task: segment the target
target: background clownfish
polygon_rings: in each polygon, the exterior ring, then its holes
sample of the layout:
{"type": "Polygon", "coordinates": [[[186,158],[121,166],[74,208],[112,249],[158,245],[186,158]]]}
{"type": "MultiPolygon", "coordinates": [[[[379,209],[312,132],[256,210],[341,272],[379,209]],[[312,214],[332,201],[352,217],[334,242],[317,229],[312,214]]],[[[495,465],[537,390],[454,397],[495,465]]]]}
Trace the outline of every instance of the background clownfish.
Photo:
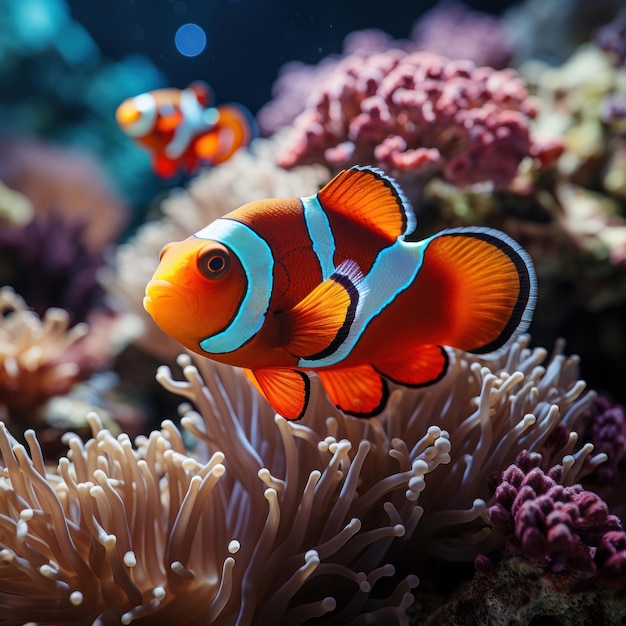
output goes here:
{"type": "Polygon", "coordinates": [[[159,266],[146,289],[145,308],[161,328],[191,350],[218,361],[241,367],[277,412],[288,419],[299,419],[305,412],[310,396],[309,371],[315,371],[331,401],[343,412],[362,418],[381,413],[388,398],[388,381],[416,388],[442,379],[449,365],[445,345],[477,353],[493,352],[529,325],[536,297],[536,278],[529,256],[507,235],[489,228],[461,228],[446,230],[421,241],[407,240],[416,223],[414,212],[395,182],[377,169],[357,166],[341,172],[313,197],[263,200],[249,203],[221,218],[182,242],[170,243],[163,249],[159,266]]]}
{"type": "Polygon", "coordinates": [[[151,153],[153,167],[158,176],[165,178],[173,177],[181,170],[191,174],[201,166],[216,165],[229,159],[238,148],[248,144],[255,133],[254,117],[243,106],[236,104],[227,104],[214,107],[209,106],[212,99],[210,87],[202,82],[195,82],[183,90],[173,88],[155,90],[125,100],[116,110],[116,119],[123,132],[147,149],[151,153]]]}

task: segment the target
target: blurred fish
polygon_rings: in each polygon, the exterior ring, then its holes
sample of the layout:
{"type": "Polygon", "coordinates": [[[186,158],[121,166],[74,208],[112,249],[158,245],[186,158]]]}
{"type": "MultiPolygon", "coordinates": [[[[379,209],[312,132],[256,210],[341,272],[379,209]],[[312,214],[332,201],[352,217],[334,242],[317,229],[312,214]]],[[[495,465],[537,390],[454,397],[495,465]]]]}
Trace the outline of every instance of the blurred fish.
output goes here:
{"type": "Polygon", "coordinates": [[[212,166],[228,160],[237,149],[248,144],[255,133],[256,124],[252,115],[245,107],[235,104],[211,106],[212,92],[206,83],[198,81],[181,90],[173,88],[154,90],[125,100],[116,110],[116,119],[123,132],[147,149],[151,153],[154,171],[162,178],[171,178],[181,171],[193,174],[200,166],[212,166]]]}
{"type": "Polygon", "coordinates": [[[245,368],[249,377],[278,413],[291,420],[303,417],[312,391],[308,372],[315,371],[331,401],[345,413],[365,418],[382,412],[388,398],[388,381],[413,388],[434,383],[444,377],[450,361],[445,345],[481,354],[494,351],[528,327],[536,298],[535,272],[529,257],[509,236],[490,228],[459,228],[446,230],[418,242],[408,237],[416,224],[415,213],[394,180],[374,168],[356,166],[340,173],[313,197],[259,200],[245,205],[219,219],[182,242],[170,243],[161,252],[161,261],[146,289],[144,306],[159,326],[189,349],[215,360],[245,368]]]}

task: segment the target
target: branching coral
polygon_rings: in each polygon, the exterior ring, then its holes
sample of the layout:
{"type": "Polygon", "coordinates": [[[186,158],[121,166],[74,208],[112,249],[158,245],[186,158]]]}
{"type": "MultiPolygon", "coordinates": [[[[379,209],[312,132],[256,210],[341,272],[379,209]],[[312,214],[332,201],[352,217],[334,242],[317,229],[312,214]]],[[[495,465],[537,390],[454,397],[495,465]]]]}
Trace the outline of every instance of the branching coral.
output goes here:
{"type": "Polygon", "coordinates": [[[471,10],[460,3],[452,1],[441,3],[421,17],[415,24],[409,40],[395,40],[385,32],[377,29],[367,29],[349,33],[344,40],[341,54],[327,56],[314,66],[297,61],[290,61],[280,68],[278,76],[272,88],[273,99],[261,108],[257,116],[262,131],[269,135],[284,127],[289,126],[304,109],[310,96],[318,91],[337,64],[346,56],[365,60],[373,54],[395,48],[411,52],[423,50],[440,54],[450,59],[468,60],[478,65],[487,65],[497,68],[505,67],[512,54],[512,49],[506,38],[503,27],[497,18],[471,10]]]}
{"type": "MultiPolygon", "coordinates": [[[[115,438],[91,416],[94,438],[83,445],[77,437],[70,438],[70,458],[61,460],[57,472],[47,474],[33,433],[26,434],[31,456],[4,431],[0,431],[4,469],[0,522],[3,564],[0,570],[0,605],[8,625],[46,619],[58,623],[163,623],[174,616],[180,624],[300,623],[324,615],[324,624],[367,623],[403,623],[417,581],[413,573],[399,582],[389,598],[377,599],[376,581],[394,574],[394,564],[414,573],[429,555],[462,561],[501,544],[501,534],[492,532],[487,512],[490,479],[524,450],[547,450],[547,441],[561,424],[571,430],[589,399],[579,400],[584,385],[576,379],[577,360],[556,354],[544,370],[545,350],[529,350],[522,340],[489,366],[456,352],[449,375],[430,390],[396,390],[382,419],[359,420],[337,416],[321,394],[302,422],[288,422],[272,413],[238,370],[199,358],[195,366],[188,355],[179,357],[185,378],[176,381],[166,366],[157,374],[164,387],[189,399],[196,407],[183,406],[182,426],[194,437],[194,452],[187,451],[181,432],[169,420],[148,437],[137,438],[135,450],[126,434],[115,438]]],[[[573,432],[544,457],[564,461],[563,480],[569,484],[603,460],[603,454],[592,458],[589,444],[573,455],[577,437],[573,432]]]]}
{"type": "Polygon", "coordinates": [[[173,360],[180,350],[180,345],[160,331],[144,310],[142,303],[145,287],[157,266],[161,248],[167,243],[188,237],[222,215],[250,201],[270,197],[297,197],[315,193],[329,178],[329,172],[322,165],[301,167],[288,172],[274,165],[275,145],[282,140],[278,137],[271,140],[260,139],[254,142],[250,150],[240,150],[232,159],[218,167],[203,172],[185,189],[176,189],[162,202],[163,218],[144,224],[131,241],[118,247],[112,268],[101,276],[109,293],[117,300],[120,309],[133,311],[144,324],[144,332],[137,340],[137,344],[149,354],[155,354],[164,359],[173,360]]]}
{"type": "Polygon", "coordinates": [[[499,187],[509,185],[523,157],[532,156],[545,160],[550,152],[530,135],[530,120],[536,116],[535,105],[529,97],[524,84],[514,70],[496,70],[486,67],[477,67],[470,61],[452,61],[428,52],[408,52],[392,49],[363,59],[358,54],[343,59],[310,98],[307,108],[296,120],[286,147],[279,153],[279,163],[287,168],[302,163],[322,162],[336,168],[356,163],[374,163],[392,175],[405,179],[410,175],[425,179],[441,171],[446,179],[459,186],[488,181],[499,187]]]}

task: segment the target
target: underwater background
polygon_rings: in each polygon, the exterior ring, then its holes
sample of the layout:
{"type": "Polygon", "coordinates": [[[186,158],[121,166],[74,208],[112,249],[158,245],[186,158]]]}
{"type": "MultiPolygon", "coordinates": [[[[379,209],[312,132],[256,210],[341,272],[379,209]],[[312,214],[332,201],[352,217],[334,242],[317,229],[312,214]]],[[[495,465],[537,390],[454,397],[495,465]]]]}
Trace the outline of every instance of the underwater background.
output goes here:
{"type": "Polygon", "coordinates": [[[362,2],[239,0],[115,0],[98,3],[57,0],[0,0],[0,455],[0,624],[156,624],[175,616],[180,624],[320,623],[541,624],[623,623],[626,616],[626,535],[624,531],[626,434],[626,11],[618,0],[526,0],[522,2],[362,2]],[[529,332],[492,360],[454,350],[446,379],[426,390],[396,389],[383,416],[368,421],[344,417],[321,396],[303,420],[293,425],[276,416],[237,371],[192,356],[155,326],[142,308],[143,293],[164,244],[186,237],[226,212],[257,198],[312,195],[341,168],[370,163],[397,179],[414,206],[423,238],[449,226],[491,226],[512,235],[532,257],[539,280],[538,303],[529,332]],[[254,140],[223,162],[158,177],[149,154],[121,130],[115,112],[125,99],[163,87],[185,88],[196,80],[210,85],[217,108],[231,102],[248,110],[254,140]]]}

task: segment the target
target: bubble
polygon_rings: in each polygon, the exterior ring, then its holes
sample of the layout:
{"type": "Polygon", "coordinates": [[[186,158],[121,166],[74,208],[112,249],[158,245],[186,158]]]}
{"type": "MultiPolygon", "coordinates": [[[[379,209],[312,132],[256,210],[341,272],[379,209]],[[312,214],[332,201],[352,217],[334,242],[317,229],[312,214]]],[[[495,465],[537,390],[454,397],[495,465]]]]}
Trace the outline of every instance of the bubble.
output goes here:
{"type": "Polygon", "coordinates": [[[175,44],[178,51],[184,56],[193,57],[198,55],[205,49],[207,41],[206,35],[203,29],[195,23],[188,23],[181,26],[177,31],[175,35],[175,44]]]}

